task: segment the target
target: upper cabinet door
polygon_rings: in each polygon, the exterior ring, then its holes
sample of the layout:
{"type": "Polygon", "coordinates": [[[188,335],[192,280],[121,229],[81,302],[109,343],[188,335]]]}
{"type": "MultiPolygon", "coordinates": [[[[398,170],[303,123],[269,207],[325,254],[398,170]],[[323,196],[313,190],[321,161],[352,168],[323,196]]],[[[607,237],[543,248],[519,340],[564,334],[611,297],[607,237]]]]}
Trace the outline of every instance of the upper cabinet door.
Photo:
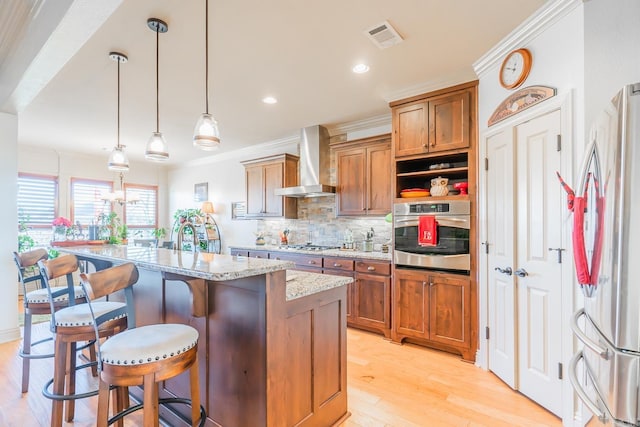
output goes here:
{"type": "Polygon", "coordinates": [[[457,149],[469,148],[470,144],[470,92],[466,90],[465,90],[429,99],[428,105],[429,111],[429,131],[428,135],[429,145],[428,152],[436,152],[457,149]]]}
{"type": "Polygon", "coordinates": [[[246,185],[246,214],[253,216],[263,214],[264,206],[264,200],[263,167],[259,165],[257,166],[246,167],[245,171],[246,185]]]}
{"type": "Polygon", "coordinates": [[[368,159],[367,164],[368,169],[367,174],[367,179],[368,183],[367,188],[368,193],[367,202],[367,214],[372,215],[385,215],[392,211],[392,180],[390,171],[391,161],[391,148],[388,143],[382,145],[372,146],[367,149],[367,155],[368,159]]]}
{"type": "Polygon", "coordinates": [[[283,197],[274,195],[274,190],[283,187],[284,165],[283,163],[275,163],[264,166],[264,189],[265,193],[264,200],[264,214],[267,216],[283,216],[283,197]]]}
{"type": "Polygon", "coordinates": [[[338,185],[336,198],[337,202],[338,215],[366,215],[366,199],[366,148],[356,148],[354,149],[337,151],[336,155],[337,173],[337,180],[338,185]]]}
{"type": "Polygon", "coordinates": [[[395,152],[395,157],[424,154],[429,151],[428,141],[428,137],[426,129],[428,117],[427,116],[427,102],[418,102],[398,107],[393,110],[393,133],[395,152]]]}

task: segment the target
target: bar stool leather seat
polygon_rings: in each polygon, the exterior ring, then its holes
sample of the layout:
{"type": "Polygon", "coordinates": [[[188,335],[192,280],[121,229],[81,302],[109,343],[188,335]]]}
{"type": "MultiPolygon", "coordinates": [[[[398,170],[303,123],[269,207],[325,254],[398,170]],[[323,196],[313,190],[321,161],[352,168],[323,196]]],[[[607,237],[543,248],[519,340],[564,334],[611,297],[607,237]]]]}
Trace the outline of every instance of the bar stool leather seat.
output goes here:
{"type": "Polygon", "coordinates": [[[180,324],[161,324],[157,325],[149,325],[127,330],[105,341],[100,348],[101,360],[103,364],[112,365],[141,365],[169,359],[186,352],[197,345],[198,337],[198,331],[189,326],[180,324]]]}
{"type": "MultiPolygon", "coordinates": [[[[39,289],[26,293],[25,299],[28,304],[49,304],[49,291],[45,288],[39,289]]],[[[80,299],[84,300],[85,296],[83,289],[79,286],[75,286],[74,289],[76,299],[80,299]]],[[[54,302],[67,302],[69,299],[69,293],[64,293],[64,294],[53,297],[54,302]]],[[[55,294],[67,289],[66,285],[65,287],[51,287],[51,293],[55,294]]]]}

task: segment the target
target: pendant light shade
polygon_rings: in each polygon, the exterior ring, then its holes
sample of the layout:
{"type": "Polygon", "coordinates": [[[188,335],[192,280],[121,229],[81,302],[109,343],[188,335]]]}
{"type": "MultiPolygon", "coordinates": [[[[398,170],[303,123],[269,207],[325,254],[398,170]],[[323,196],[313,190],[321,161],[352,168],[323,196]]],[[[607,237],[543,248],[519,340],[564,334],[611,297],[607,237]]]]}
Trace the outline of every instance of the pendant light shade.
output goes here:
{"type": "Polygon", "coordinates": [[[169,157],[166,140],[165,140],[163,135],[159,132],[153,132],[147,143],[145,154],[145,158],[156,161],[166,161],[169,157]]]}
{"type": "Polygon", "coordinates": [[[195,127],[193,140],[194,146],[206,151],[212,151],[217,149],[220,143],[218,126],[216,121],[211,114],[203,113],[198,120],[195,127]]]}
{"type": "Polygon", "coordinates": [[[168,146],[162,134],[159,129],[159,33],[164,33],[168,31],[168,25],[163,21],[156,18],[151,18],[146,22],[149,28],[156,33],[156,129],[148,140],[145,152],[145,158],[154,161],[165,161],[169,159],[168,146]]]}
{"type": "Polygon", "coordinates": [[[108,162],[108,169],[112,171],[118,171],[125,172],[129,170],[129,162],[123,146],[115,146],[110,154],[108,162]]]}
{"type": "Polygon", "coordinates": [[[207,151],[212,151],[217,149],[220,144],[220,136],[217,122],[209,112],[209,108],[208,61],[208,0],[205,0],[205,113],[201,114],[195,126],[193,140],[193,145],[198,148],[207,151]]]}
{"type": "Polygon", "coordinates": [[[120,64],[128,61],[127,55],[117,52],[109,52],[109,58],[117,62],[117,144],[113,149],[109,157],[108,164],[108,169],[114,171],[125,172],[129,170],[129,162],[124,150],[125,146],[120,144],[120,64]]]}

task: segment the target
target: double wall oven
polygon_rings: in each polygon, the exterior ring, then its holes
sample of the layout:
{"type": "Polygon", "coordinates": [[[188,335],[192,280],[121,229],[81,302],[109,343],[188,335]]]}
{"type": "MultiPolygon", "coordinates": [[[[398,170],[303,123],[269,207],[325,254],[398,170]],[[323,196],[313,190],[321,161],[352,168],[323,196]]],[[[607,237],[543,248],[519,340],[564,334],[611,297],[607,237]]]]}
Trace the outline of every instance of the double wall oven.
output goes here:
{"type": "Polygon", "coordinates": [[[470,202],[466,200],[452,200],[432,203],[428,202],[414,202],[398,203],[394,205],[393,223],[394,227],[394,263],[398,266],[403,266],[439,270],[465,274],[470,274],[470,251],[469,245],[470,223],[470,202]],[[420,221],[423,216],[435,216],[435,229],[436,238],[433,244],[421,244],[419,237],[420,221]]]}

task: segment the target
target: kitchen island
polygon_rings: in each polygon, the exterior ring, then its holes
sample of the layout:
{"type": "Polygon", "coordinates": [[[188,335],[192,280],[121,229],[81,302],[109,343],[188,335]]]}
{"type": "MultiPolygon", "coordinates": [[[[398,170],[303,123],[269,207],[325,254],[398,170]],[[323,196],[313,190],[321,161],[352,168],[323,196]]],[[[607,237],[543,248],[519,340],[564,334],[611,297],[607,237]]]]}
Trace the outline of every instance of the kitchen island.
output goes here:
{"type": "MultiPolygon", "coordinates": [[[[139,281],[133,286],[136,309],[136,324],[175,323],[189,324],[199,331],[200,396],[207,413],[207,426],[324,426],[337,425],[347,417],[346,372],[346,286],[353,278],[290,271],[293,262],[153,248],[110,245],[69,247],[60,250],[74,255],[99,269],[131,261],[139,268],[139,281]]],[[[160,384],[160,397],[189,396],[188,376],[184,374],[160,384]]],[[[175,407],[170,410],[163,408],[160,414],[172,425],[186,425],[181,417],[189,413],[188,408],[175,407]]],[[[133,389],[132,395],[141,395],[140,390],[133,389]]]]}

